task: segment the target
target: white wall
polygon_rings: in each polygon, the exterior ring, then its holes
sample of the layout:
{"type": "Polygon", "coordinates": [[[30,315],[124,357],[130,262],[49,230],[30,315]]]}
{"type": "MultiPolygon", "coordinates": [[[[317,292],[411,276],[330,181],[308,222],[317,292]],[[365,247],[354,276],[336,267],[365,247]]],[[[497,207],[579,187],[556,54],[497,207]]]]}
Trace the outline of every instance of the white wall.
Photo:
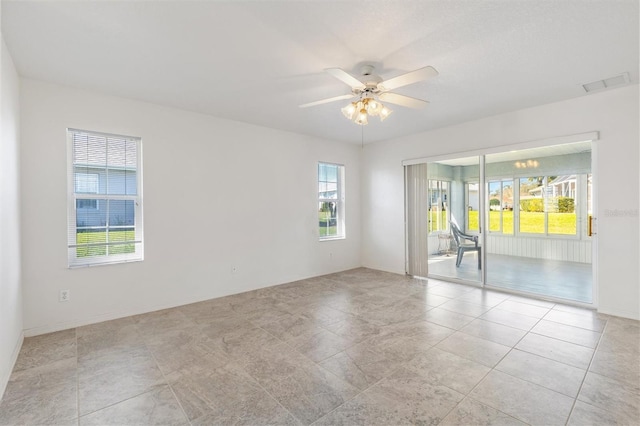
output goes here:
{"type": "Polygon", "coordinates": [[[600,132],[600,140],[595,143],[596,167],[594,171],[597,187],[597,272],[598,310],[604,313],[640,319],[639,248],[639,223],[638,219],[639,197],[638,185],[639,131],[639,107],[638,85],[593,94],[570,100],[513,112],[366,146],[363,159],[363,239],[363,266],[402,273],[405,265],[404,222],[404,189],[402,160],[441,155],[596,131],[600,132]]]}
{"type": "Polygon", "coordinates": [[[0,398],[3,393],[16,360],[22,343],[23,315],[21,280],[20,248],[19,151],[19,79],[12,58],[2,38],[0,58],[0,111],[0,398]]]}
{"type": "Polygon", "coordinates": [[[174,306],[352,268],[360,266],[360,162],[361,148],[155,105],[24,79],[21,88],[21,152],[23,231],[23,288],[26,301],[24,319],[25,335],[32,335],[112,318],[174,306]],[[76,269],[67,269],[66,132],[67,127],[142,137],[143,152],[145,260],[141,262],[76,269]],[[341,163],[346,166],[346,200],[347,239],[319,242],[317,207],[317,161],[341,163]],[[58,302],[58,292],[63,289],[70,289],[70,302],[58,302]]]}

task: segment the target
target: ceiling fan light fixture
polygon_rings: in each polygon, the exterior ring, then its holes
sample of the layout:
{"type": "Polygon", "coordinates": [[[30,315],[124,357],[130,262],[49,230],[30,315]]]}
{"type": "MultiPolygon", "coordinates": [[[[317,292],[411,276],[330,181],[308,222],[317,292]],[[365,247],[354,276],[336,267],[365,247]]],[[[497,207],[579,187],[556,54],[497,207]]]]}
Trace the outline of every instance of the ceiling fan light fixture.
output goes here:
{"type": "Polygon", "coordinates": [[[368,99],[366,105],[366,109],[368,114],[372,116],[376,116],[379,115],[381,110],[382,110],[383,106],[382,104],[374,99],[368,99]]]}
{"type": "Polygon", "coordinates": [[[365,65],[362,70],[362,78],[359,79],[339,68],[328,68],[324,70],[331,75],[351,87],[351,93],[332,97],[300,105],[299,108],[304,108],[328,103],[340,100],[357,98],[357,100],[341,108],[342,114],[349,120],[360,125],[367,125],[369,116],[378,116],[382,122],[393,112],[390,108],[386,107],[381,101],[409,108],[424,108],[428,103],[427,101],[396,93],[390,92],[392,90],[426,80],[438,75],[438,71],[432,67],[428,66],[385,80],[375,74],[373,65],[365,65]]]}
{"type": "Polygon", "coordinates": [[[356,124],[363,125],[367,125],[368,123],[368,115],[366,109],[362,108],[357,115],[354,121],[356,124]]]}
{"type": "Polygon", "coordinates": [[[351,103],[346,106],[341,109],[341,110],[343,114],[347,119],[351,120],[355,119],[357,111],[356,104],[357,103],[351,103]]]}
{"type": "Polygon", "coordinates": [[[380,116],[380,120],[383,121],[390,115],[393,113],[393,110],[385,106],[382,106],[382,107],[379,114],[380,116]]]}

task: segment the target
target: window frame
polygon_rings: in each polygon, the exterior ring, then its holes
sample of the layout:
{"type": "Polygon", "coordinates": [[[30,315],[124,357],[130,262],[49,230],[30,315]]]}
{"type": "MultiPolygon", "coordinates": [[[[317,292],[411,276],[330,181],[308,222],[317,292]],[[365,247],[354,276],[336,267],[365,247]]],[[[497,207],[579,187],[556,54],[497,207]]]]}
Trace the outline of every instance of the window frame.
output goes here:
{"type": "Polygon", "coordinates": [[[487,224],[486,229],[489,234],[501,236],[515,236],[517,232],[516,219],[519,212],[516,212],[516,189],[519,189],[519,185],[515,184],[518,178],[507,176],[505,177],[492,177],[486,180],[486,184],[487,188],[486,192],[487,196],[486,206],[487,210],[487,224]],[[493,211],[499,215],[499,230],[492,230],[490,225],[491,217],[490,219],[491,207],[490,203],[491,197],[491,193],[490,189],[492,184],[496,184],[499,183],[499,209],[493,211]],[[512,212],[512,223],[511,232],[505,232],[505,216],[504,211],[508,211],[512,212]],[[511,186],[511,205],[510,209],[503,204],[505,196],[505,188],[511,186]]]}
{"type": "MultiPolygon", "coordinates": [[[[83,173],[73,171],[74,179],[74,194],[90,194],[95,195],[99,194],[100,182],[100,177],[99,173],[93,173],[81,172],[83,173]],[[76,192],[78,180],[79,175],[90,176],[96,176],[96,187],[95,191],[86,191],[82,192],[78,191],[76,192]]],[[[89,207],[82,207],[86,209],[99,210],[100,203],[95,197],[91,197],[91,201],[95,201],[95,206],[89,207]]],[[[82,198],[77,198],[77,200],[86,200],[88,199],[82,198]]]]}
{"type": "MultiPolygon", "coordinates": [[[[487,180],[486,200],[487,220],[489,211],[489,200],[490,196],[488,188],[490,183],[500,181],[504,184],[505,181],[513,181],[513,233],[504,233],[504,229],[502,225],[500,231],[490,229],[487,222],[487,228],[490,235],[494,236],[510,238],[536,238],[545,237],[557,239],[572,240],[580,240],[588,238],[585,224],[588,219],[588,211],[589,205],[586,194],[588,182],[588,177],[591,173],[576,172],[568,174],[576,176],[574,201],[575,205],[574,211],[576,215],[576,232],[573,234],[562,234],[549,232],[548,203],[548,198],[545,194],[541,199],[543,204],[544,222],[543,226],[544,232],[537,233],[521,231],[520,227],[521,213],[521,179],[527,179],[540,176],[544,181],[542,187],[548,186],[548,176],[555,176],[550,172],[535,175],[529,174],[521,174],[493,176],[487,180]]],[[[465,185],[465,194],[468,194],[468,189],[465,185]]]]}
{"type": "Polygon", "coordinates": [[[451,208],[449,204],[450,201],[452,181],[439,178],[428,179],[427,188],[427,200],[428,204],[427,209],[428,213],[427,224],[428,235],[433,235],[446,234],[450,233],[451,208]],[[432,219],[435,215],[436,220],[434,224],[432,219]]]}
{"type": "Polygon", "coordinates": [[[317,210],[320,203],[329,202],[335,202],[336,204],[335,210],[336,218],[336,235],[320,235],[320,226],[317,227],[319,241],[326,241],[344,239],[346,238],[345,213],[345,166],[341,164],[324,161],[318,161],[317,166],[316,186],[317,196],[317,210]],[[321,197],[319,189],[321,182],[328,182],[320,180],[320,169],[321,165],[337,166],[337,186],[336,193],[337,197],[335,199],[331,198],[321,197]]]}
{"type": "MultiPolygon", "coordinates": [[[[142,176],[142,138],[136,137],[70,128],[67,128],[67,214],[68,218],[67,233],[68,268],[73,268],[135,262],[144,260],[142,176]],[[101,138],[122,139],[136,144],[136,195],[110,194],[105,194],[81,193],[76,193],[76,173],[74,161],[74,136],[78,132],[101,138]],[[126,243],[133,243],[135,249],[133,253],[127,253],[81,257],[77,256],[77,247],[91,247],[91,245],[77,245],[77,200],[97,200],[96,205],[108,205],[109,201],[132,201],[134,209],[133,216],[133,225],[125,227],[134,229],[135,235],[133,240],[126,243]]],[[[108,246],[119,245],[118,243],[96,243],[95,246],[108,246]]],[[[108,233],[110,229],[119,227],[119,225],[111,226],[107,224],[104,231],[108,233]]],[[[99,178],[99,189],[100,187],[100,175],[99,178]]]]}

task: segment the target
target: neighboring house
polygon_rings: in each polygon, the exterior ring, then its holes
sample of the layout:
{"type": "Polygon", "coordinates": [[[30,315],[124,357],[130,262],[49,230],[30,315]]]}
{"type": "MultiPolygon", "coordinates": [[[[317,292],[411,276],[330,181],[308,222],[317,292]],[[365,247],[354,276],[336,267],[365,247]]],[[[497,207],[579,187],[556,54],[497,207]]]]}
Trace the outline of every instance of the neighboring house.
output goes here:
{"type": "Polygon", "coordinates": [[[110,226],[134,226],[135,208],[132,200],[108,200],[100,199],[100,194],[115,194],[134,195],[136,190],[136,170],[129,170],[125,167],[103,167],[83,165],[76,165],[74,174],[76,194],[83,197],[76,200],[76,222],[78,228],[90,228],[110,226]],[[89,195],[95,194],[96,198],[89,195]]]}
{"type": "Polygon", "coordinates": [[[543,189],[548,197],[563,197],[576,198],[576,186],[577,178],[575,174],[571,175],[559,176],[545,186],[540,186],[529,191],[529,193],[532,197],[541,198],[543,189]]]}

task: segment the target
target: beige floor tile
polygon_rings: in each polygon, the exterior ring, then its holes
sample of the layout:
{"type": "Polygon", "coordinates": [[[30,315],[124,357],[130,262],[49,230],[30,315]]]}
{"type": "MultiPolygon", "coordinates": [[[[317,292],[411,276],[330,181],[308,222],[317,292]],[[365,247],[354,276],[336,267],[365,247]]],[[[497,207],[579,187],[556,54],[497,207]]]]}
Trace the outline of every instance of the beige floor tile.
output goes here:
{"type": "Polygon", "coordinates": [[[589,368],[590,371],[617,381],[623,382],[631,386],[635,386],[640,388],[640,354],[632,352],[620,351],[614,352],[607,350],[603,350],[600,346],[594,356],[591,364],[589,368]]]}
{"type": "Polygon", "coordinates": [[[358,315],[358,317],[374,325],[383,326],[415,320],[422,320],[426,319],[426,313],[432,308],[424,303],[424,302],[412,297],[407,297],[381,309],[365,312],[358,315]]]}
{"type": "Polygon", "coordinates": [[[564,425],[568,419],[574,399],[532,383],[519,379],[498,371],[494,370],[468,395],[472,398],[529,424],[536,425],[564,425]]]}
{"type": "Polygon", "coordinates": [[[293,341],[297,339],[306,339],[324,330],[313,317],[303,313],[299,313],[295,314],[290,314],[283,318],[277,320],[273,322],[262,325],[261,328],[267,331],[274,336],[283,341],[293,341]]]}
{"type": "Polygon", "coordinates": [[[523,296],[511,295],[508,300],[526,304],[551,309],[557,305],[553,302],[546,301],[523,296]]]}
{"type": "Polygon", "coordinates": [[[464,315],[437,307],[430,310],[426,313],[426,320],[433,323],[453,329],[457,330],[468,324],[475,319],[473,316],[464,315]]]}
{"type": "Polygon", "coordinates": [[[545,320],[541,320],[531,331],[531,332],[564,341],[595,349],[602,334],[582,328],[561,324],[554,322],[545,320]]]}
{"type": "Polygon", "coordinates": [[[387,359],[384,354],[372,353],[372,351],[365,350],[354,355],[351,355],[346,351],[338,353],[322,361],[319,365],[351,385],[361,390],[366,389],[393,371],[399,366],[395,363],[387,359]]]}
{"type": "Polygon", "coordinates": [[[355,344],[353,341],[341,336],[335,334],[327,330],[323,330],[311,336],[301,336],[288,343],[296,350],[310,359],[316,362],[320,362],[335,355],[349,347],[355,344]]]}
{"type": "Polygon", "coordinates": [[[31,396],[55,387],[75,388],[77,383],[77,362],[75,358],[69,358],[57,361],[28,369],[15,371],[11,374],[2,399],[3,403],[31,396]]]}
{"type": "Polygon", "coordinates": [[[354,319],[341,321],[325,326],[326,329],[335,334],[344,338],[353,343],[357,343],[381,333],[381,327],[359,318],[354,319]]]}
{"type": "Polygon", "coordinates": [[[440,342],[455,332],[453,329],[427,321],[418,320],[416,321],[408,321],[387,326],[381,328],[380,335],[373,337],[370,341],[374,344],[381,339],[388,339],[388,336],[397,337],[410,337],[418,339],[428,346],[433,346],[440,342]]]}
{"type": "Polygon", "coordinates": [[[471,287],[450,285],[447,283],[442,283],[438,285],[426,288],[426,292],[432,295],[442,296],[449,298],[456,298],[461,296],[471,291],[472,289],[471,287]]]}
{"type": "Polygon", "coordinates": [[[496,308],[507,311],[533,317],[538,319],[542,318],[550,311],[550,307],[544,307],[533,305],[529,303],[523,303],[510,298],[497,305],[496,308]]]}
{"type": "Polygon", "coordinates": [[[425,290],[415,294],[409,297],[417,299],[424,303],[426,306],[433,307],[437,307],[448,301],[452,300],[451,298],[430,293],[425,290]]]}
{"type": "Polygon", "coordinates": [[[576,402],[567,425],[571,426],[600,425],[614,426],[615,425],[627,425],[629,426],[637,424],[637,419],[630,419],[622,414],[601,409],[580,401],[576,401],[576,402]]]}
{"type": "Polygon", "coordinates": [[[548,312],[544,318],[546,320],[581,328],[601,333],[604,329],[606,321],[598,318],[594,311],[586,310],[580,313],[563,311],[555,308],[548,312]]]}
{"type": "Polygon", "coordinates": [[[71,329],[37,336],[25,338],[14,368],[14,372],[46,364],[68,358],[72,358],[76,356],[76,329],[71,329]]]}
{"type": "Polygon", "coordinates": [[[390,400],[383,404],[379,399],[375,400],[363,393],[339,407],[313,424],[313,426],[351,426],[360,425],[383,426],[410,424],[408,420],[403,418],[398,408],[394,402],[390,400]]]}
{"type": "Polygon", "coordinates": [[[480,319],[476,319],[461,329],[459,330],[464,333],[500,344],[511,347],[515,346],[526,334],[526,331],[496,323],[480,319]]]}
{"type": "Polygon", "coordinates": [[[390,424],[437,424],[463,399],[464,395],[446,386],[431,384],[429,379],[417,374],[413,371],[401,367],[395,373],[379,382],[364,392],[373,401],[394,414],[396,422],[390,424]]]}
{"type": "Polygon", "coordinates": [[[0,425],[76,425],[78,413],[77,388],[76,383],[65,383],[61,385],[42,388],[20,398],[0,401],[0,425]]]}
{"type": "Polygon", "coordinates": [[[582,369],[587,369],[590,363],[594,353],[593,349],[567,342],[536,334],[530,333],[525,336],[514,348],[541,356],[573,366],[582,369]]]}
{"type": "Polygon", "coordinates": [[[462,402],[455,407],[439,425],[446,426],[473,425],[513,426],[525,426],[526,424],[512,417],[493,408],[487,406],[470,398],[465,398],[462,402]]]}
{"type": "Polygon", "coordinates": [[[599,348],[611,352],[620,352],[620,351],[632,353],[640,355],[640,328],[632,322],[626,321],[621,321],[613,318],[608,321],[604,333],[600,341],[599,348]]]}
{"type": "Polygon", "coordinates": [[[539,319],[534,317],[523,315],[517,313],[499,309],[499,304],[498,307],[492,309],[479,318],[482,319],[526,331],[528,331],[535,326],[539,319]]]}
{"type": "Polygon", "coordinates": [[[195,372],[184,375],[172,383],[171,387],[190,421],[203,424],[207,422],[211,424],[220,423],[233,423],[236,419],[246,417],[259,417],[266,406],[273,411],[285,411],[264,390],[257,382],[240,367],[233,364],[229,364],[221,368],[195,372]]]}
{"type": "Polygon", "coordinates": [[[148,391],[165,383],[165,380],[153,357],[146,347],[141,347],[131,351],[125,351],[106,353],[101,353],[101,355],[78,361],[78,402],[79,412],[81,416],[101,409],[148,391]]]}
{"type": "Polygon", "coordinates": [[[112,425],[116,426],[125,425],[188,425],[189,423],[185,415],[169,387],[161,387],[82,417],[78,420],[80,425],[112,425]]]}
{"type": "Polygon", "coordinates": [[[503,345],[469,335],[461,332],[457,332],[447,338],[438,344],[436,348],[458,355],[462,357],[489,367],[493,367],[508,353],[511,348],[503,345]]]}
{"type": "Polygon", "coordinates": [[[433,347],[431,350],[417,356],[405,364],[404,368],[413,372],[425,378],[427,382],[433,385],[442,385],[457,391],[463,394],[467,394],[492,370],[488,367],[478,363],[438,349],[433,347]]]}
{"type": "Polygon", "coordinates": [[[640,391],[639,384],[633,386],[596,374],[589,372],[587,374],[582,387],[578,396],[578,400],[604,410],[620,414],[621,417],[637,421],[640,417],[640,391]]]}
{"type": "Polygon", "coordinates": [[[494,291],[477,288],[460,296],[456,300],[464,302],[471,303],[483,306],[490,308],[494,307],[510,297],[508,294],[494,291]]]}
{"type": "Polygon", "coordinates": [[[495,369],[519,378],[545,387],[573,398],[577,396],[579,390],[587,371],[572,366],[555,361],[533,354],[515,349],[508,354],[495,368],[495,369]]]}
{"type": "Polygon", "coordinates": [[[252,361],[245,366],[245,370],[272,396],[284,407],[303,423],[309,424],[320,418],[353,397],[358,393],[357,389],[328,371],[314,363],[304,356],[288,350],[285,343],[280,346],[261,351],[252,361]]]}
{"type": "Polygon", "coordinates": [[[438,307],[440,308],[459,313],[465,315],[470,316],[477,317],[485,313],[490,310],[490,307],[475,304],[454,299],[443,304],[438,307]]]}
{"type": "MultiPolygon", "coordinates": [[[[319,302],[315,301],[311,304],[302,306],[297,306],[293,314],[303,314],[311,318],[313,318],[317,325],[323,327],[340,321],[347,320],[354,317],[353,315],[328,306],[328,302],[319,302]]],[[[338,299],[342,297],[337,295],[330,298],[332,300],[338,299]]]]}
{"type": "Polygon", "coordinates": [[[237,328],[222,335],[217,335],[216,338],[209,336],[210,340],[207,345],[212,353],[222,353],[240,363],[245,363],[249,361],[262,350],[268,348],[279,345],[281,341],[259,327],[243,327],[237,328]]]}
{"type": "Polygon", "coordinates": [[[108,351],[119,348],[133,347],[139,345],[143,339],[136,325],[131,318],[126,318],[120,320],[110,321],[78,328],[77,331],[77,352],[78,356],[85,356],[102,351],[108,351]]]}

